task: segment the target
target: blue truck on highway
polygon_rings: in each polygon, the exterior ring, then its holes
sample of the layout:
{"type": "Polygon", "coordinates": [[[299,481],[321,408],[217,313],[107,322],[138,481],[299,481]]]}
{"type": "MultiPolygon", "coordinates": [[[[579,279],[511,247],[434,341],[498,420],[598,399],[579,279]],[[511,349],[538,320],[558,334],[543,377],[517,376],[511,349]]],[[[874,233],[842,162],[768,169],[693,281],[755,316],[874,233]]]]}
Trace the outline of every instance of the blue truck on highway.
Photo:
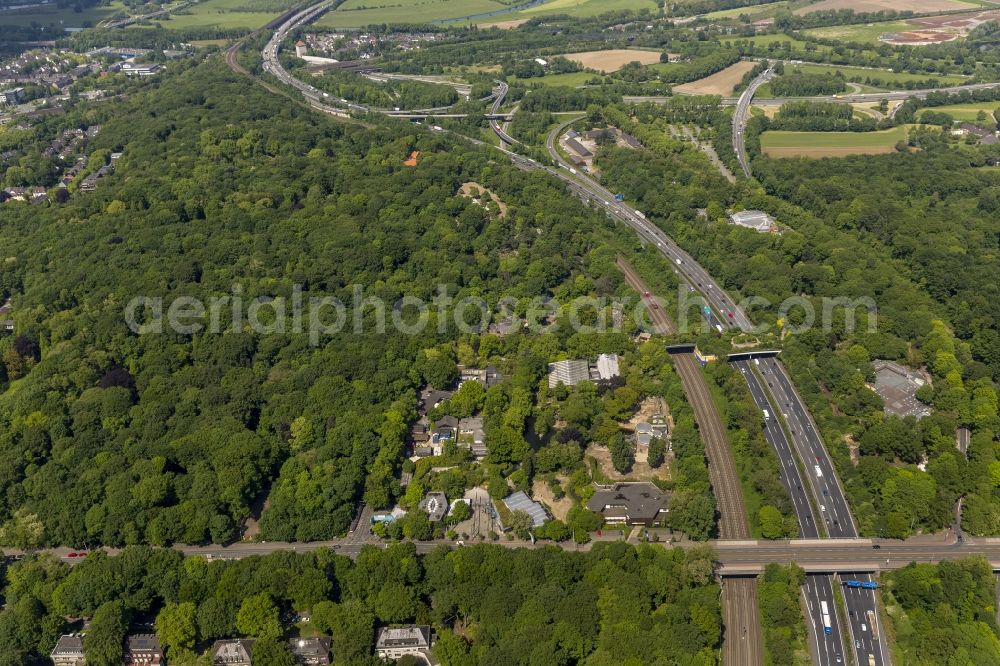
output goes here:
{"type": "Polygon", "coordinates": [[[874,589],[878,589],[879,585],[877,582],[871,581],[861,581],[852,579],[846,581],[846,586],[852,588],[874,589]]]}

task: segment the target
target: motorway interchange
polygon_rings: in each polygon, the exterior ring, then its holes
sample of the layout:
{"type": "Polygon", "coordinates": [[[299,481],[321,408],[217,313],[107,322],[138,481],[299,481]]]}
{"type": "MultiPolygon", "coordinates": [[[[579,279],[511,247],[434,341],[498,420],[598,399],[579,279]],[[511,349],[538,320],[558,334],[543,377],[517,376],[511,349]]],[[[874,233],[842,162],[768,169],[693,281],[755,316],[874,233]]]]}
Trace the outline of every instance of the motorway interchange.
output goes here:
{"type": "MultiPolygon", "coordinates": [[[[733,363],[745,378],[764,419],[764,433],[779,457],[782,481],[792,498],[801,535],[807,539],[854,539],[858,535],[846,498],[817,428],[784,368],[773,354],[733,363]]],[[[861,573],[844,572],[840,579],[825,573],[809,574],[803,591],[815,660],[822,665],[844,663],[846,655],[854,655],[850,661],[867,666],[890,664],[890,658],[881,635],[876,589],[843,586],[837,581],[849,579],[862,583],[871,582],[870,567],[860,567],[861,573]],[[841,586],[846,618],[833,590],[841,586]]],[[[500,147],[517,167],[528,170],[541,169],[560,179],[576,195],[634,230],[642,241],[658,248],[681,279],[702,296],[708,308],[708,322],[721,333],[727,330],[750,331],[754,326],[746,314],[700,265],[641,213],[618,200],[608,190],[564,161],[554,146],[554,139],[572,120],[550,132],[546,147],[557,169],[500,147]]],[[[410,110],[378,109],[344,100],[331,100],[329,95],[289,75],[278,60],[280,45],[293,29],[308,23],[338,4],[338,0],[326,0],[290,16],[275,31],[262,52],[264,70],[301,92],[312,107],[333,115],[348,116],[354,113],[376,113],[405,118],[449,115],[447,108],[410,110]]],[[[757,89],[771,78],[774,70],[770,67],[754,79],[735,104],[732,142],[745,176],[751,176],[743,137],[750,106],[757,89]]],[[[733,579],[729,586],[740,591],[731,598],[742,606],[728,628],[727,640],[748,643],[747,624],[757,625],[756,606],[746,604],[756,594],[745,585],[752,579],[733,579]]],[[[507,84],[498,80],[486,118],[504,146],[519,143],[504,131],[499,120],[510,117],[500,111],[507,94],[507,84]]],[[[759,657],[759,649],[747,647],[736,663],[754,663],[759,657]]],[[[741,655],[738,643],[733,650],[729,655],[741,655]]],[[[729,538],[745,537],[737,530],[729,538]]]]}

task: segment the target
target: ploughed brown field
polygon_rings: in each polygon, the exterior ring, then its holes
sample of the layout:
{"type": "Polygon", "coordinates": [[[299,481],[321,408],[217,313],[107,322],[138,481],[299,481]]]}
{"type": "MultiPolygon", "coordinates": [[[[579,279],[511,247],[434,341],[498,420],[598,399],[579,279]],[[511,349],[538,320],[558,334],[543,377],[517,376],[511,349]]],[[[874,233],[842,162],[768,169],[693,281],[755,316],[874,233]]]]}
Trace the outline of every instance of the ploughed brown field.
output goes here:
{"type": "Polygon", "coordinates": [[[699,80],[692,82],[674,86],[675,91],[687,94],[710,94],[728,96],[732,94],[736,85],[740,83],[744,75],[751,70],[757,63],[750,61],[741,61],[721,71],[699,80]]]}
{"type": "Polygon", "coordinates": [[[646,65],[660,62],[660,52],[634,49],[612,49],[608,50],[581,52],[565,54],[562,56],[587,68],[607,73],[617,71],[630,62],[639,62],[646,65]]]}

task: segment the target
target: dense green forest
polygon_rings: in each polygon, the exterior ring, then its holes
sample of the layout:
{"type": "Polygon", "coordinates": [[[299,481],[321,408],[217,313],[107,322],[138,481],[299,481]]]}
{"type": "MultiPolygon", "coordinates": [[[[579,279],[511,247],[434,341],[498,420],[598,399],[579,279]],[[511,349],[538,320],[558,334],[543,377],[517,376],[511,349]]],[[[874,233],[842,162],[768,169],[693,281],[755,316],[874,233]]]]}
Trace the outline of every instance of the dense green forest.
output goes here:
{"type": "Polygon", "coordinates": [[[794,664],[805,650],[804,642],[807,636],[801,605],[802,587],[806,580],[804,570],[793,564],[786,566],[775,564],[768,564],[758,582],[758,605],[761,611],[765,637],[766,655],[769,664],[794,664]]]}
{"type": "Polygon", "coordinates": [[[1000,640],[997,636],[995,609],[995,591],[996,581],[990,563],[980,557],[954,561],[944,561],[937,565],[912,563],[905,568],[885,574],[887,594],[886,607],[895,627],[897,643],[907,664],[918,666],[938,666],[942,664],[989,666],[1000,664],[1000,640]]]}
{"type": "MultiPolygon", "coordinates": [[[[548,293],[586,294],[594,283],[574,267],[594,247],[592,232],[610,222],[568,201],[561,187],[542,175],[521,172],[473,147],[399,123],[385,129],[333,123],[266,95],[212,61],[168,78],[114,107],[83,108],[57,121],[104,124],[90,148],[124,152],[115,172],[95,191],[48,208],[8,205],[3,220],[5,259],[0,295],[13,295],[18,335],[0,339],[5,383],[0,420],[2,537],[9,545],[227,541],[237,536],[243,521],[275,485],[261,523],[264,538],[320,539],[344,532],[361,497],[377,508],[389,505],[400,492],[397,481],[407,423],[415,417],[416,387],[452,381],[456,361],[478,363],[475,335],[458,358],[454,325],[429,326],[417,335],[343,332],[323,337],[313,347],[307,334],[253,335],[239,327],[222,333],[132,335],[125,325],[123,309],[133,296],[292,297],[293,285],[354,304],[353,283],[392,304],[405,294],[430,300],[440,282],[455,296],[530,298],[548,293]],[[461,183],[472,179],[491,187],[511,208],[504,218],[455,194],[461,183]],[[413,149],[422,153],[417,168],[401,165],[413,149]]],[[[559,336],[513,336],[511,382],[500,388],[499,400],[537,390],[546,362],[574,332],[568,329],[559,336]]],[[[375,310],[366,309],[361,324],[372,324],[375,310]]]]}
{"type": "Polygon", "coordinates": [[[113,666],[121,665],[124,636],[152,623],[172,665],[207,666],[211,659],[196,656],[218,638],[250,637],[257,640],[253,662],[262,666],[292,666],[282,637],[319,633],[332,636],[332,655],[337,666],[380,665],[372,654],[377,626],[414,622],[432,625],[438,637],[433,652],[442,666],[517,664],[545,666],[580,663],[611,666],[650,664],[716,664],[722,629],[719,590],[713,578],[713,552],[709,549],[679,549],[611,543],[597,545],[587,553],[478,546],[450,550],[445,546],[419,557],[411,543],[363,550],[355,561],[324,549],[307,554],[284,552],[227,562],[183,557],[177,551],[132,547],[115,557],[96,552],[71,569],[50,555],[29,557],[6,567],[2,592],[5,605],[0,614],[0,663],[21,666],[43,664],[60,634],[70,629],[66,617],[92,617],[84,645],[88,665],[113,666]],[[311,620],[291,625],[295,612],[311,620]]]}

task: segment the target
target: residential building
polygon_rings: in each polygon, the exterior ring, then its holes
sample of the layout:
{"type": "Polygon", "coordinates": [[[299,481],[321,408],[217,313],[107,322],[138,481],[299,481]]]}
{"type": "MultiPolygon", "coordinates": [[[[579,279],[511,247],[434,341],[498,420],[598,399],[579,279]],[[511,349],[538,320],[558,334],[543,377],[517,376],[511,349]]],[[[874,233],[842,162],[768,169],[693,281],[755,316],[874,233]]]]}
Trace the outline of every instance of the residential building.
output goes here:
{"type": "Polygon", "coordinates": [[[372,524],[379,523],[390,523],[398,520],[405,516],[407,512],[399,506],[395,506],[391,511],[377,511],[373,513],[370,520],[372,524]]]}
{"type": "Polygon", "coordinates": [[[619,364],[619,359],[617,354],[600,354],[597,358],[596,367],[598,379],[604,381],[609,380],[620,375],[619,364]]]}
{"type": "Polygon", "coordinates": [[[550,388],[554,388],[560,383],[569,386],[573,386],[579,382],[589,380],[590,376],[589,365],[586,360],[572,359],[570,360],[564,360],[549,364],[549,368],[548,383],[550,388]]]}
{"type": "Polygon", "coordinates": [[[636,426],[635,432],[636,438],[636,444],[639,449],[648,449],[650,443],[653,438],[657,438],[662,440],[667,441],[668,437],[668,428],[665,417],[661,413],[651,417],[649,422],[639,422],[636,426]]]}
{"type": "Polygon", "coordinates": [[[431,439],[431,445],[434,450],[434,455],[442,455],[445,443],[450,442],[455,442],[457,438],[458,419],[449,415],[444,415],[435,422],[435,427],[431,439]]]}
{"type": "Polygon", "coordinates": [[[466,418],[460,420],[458,426],[458,445],[469,449],[477,460],[481,460],[486,457],[488,451],[485,442],[485,436],[483,419],[480,415],[466,418]]]}
{"type": "Polygon", "coordinates": [[[537,528],[543,525],[548,518],[548,516],[543,506],[539,503],[531,499],[527,494],[522,491],[517,491],[503,500],[504,505],[511,511],[524,511],[531,517],[533,526],[537,528]]]}
{"type": "Polygon", "coordinates": [[[730,215],[729,218],[732,224],[753,230],[762,233],[773,233],[777,231],[777,227],[775,221],[766,213],[756,210],[744,210],[730,215]]]}
{"type": "Polygon", "coordinates": [[[159,666],[165,663],[165,657],[159,641],[155,634],[138,634],[128,637],[125,649],[124,660],[125,666],[159,666]]]}
{"type": "Polygon", "coordinates": [[[460,367],[460,383],[467,381],[477,381],[482,384],[487,388],[503,381],[503,374],[494,366],[489,366],[484,369],[460,367]]]}
{"type": "Polygon", "coordinates": [[[298,40],[295,45],[295,53],[297,57],[304,57],[307,53],[307,46],[305,42],[298,40]]]}
{"type": "Polygon", "coordinates": [[[254,642],[252,639],[228,639],[216,641],[213,645],[211,653],[213,666],[252,666],[252,650],[254,642]]]}
{"type": "Polygon", "coordinates": [[[503,381],[503,375],[496,367],[491,365],[484,370],[484,381],[487,389],[503,381]]]}
{"type": "Polygon", "coordinates": [[[14,105],[20,103],[25,99],[24,88],[22,87],[17,87],[1,91],[0,92],[0,104],[7,105],[14,105]]]}
{"type": "Polygon", "coordinates": [[[440,522],[444,517],[449,509],[449,505],[446,497],[443,492],[434,491],[427,493],[423,499],[419,503],[418,508],[426,512],[431,522],[440,522]]]}
{"type": "Polygon", "coordinates": [[[453,393],[452,391],[435,390],[428,387],[422,390],[418,396],[418,400],[421,414],[427,414],[430,410],[452,397],[453,393]]]}
{"type": "Polygon", "coordinates": [[[599,489],[587,503],[587,509],[602,514],[606,522],[630,525],[642,525],[651,526],[664,520],[668,511],[668,498],[666,494],[650,482],[641,482],[637,483],[621,483],[607,489],[599,489]]]}
{"type": "Polygon", "coordinates": [[[417,422],[411,426],[409,435],[412,443],[417,444],[427,442],[430,438],[428,431],[427,424],[423,422],[417,422]]]}
{"type": "Polygon", "coordinates": [[[301,637],[288,640],[289,646],[296,663],[306,666],[329,666],[330,660],[331,638],[324,636],[307,638],[301,637]]]}
{"type": "Polygon", "coordinates": [[[397,660],[407,655],[422,656],[428,656],[432,643],[431,630],[429,626],[412,625],[403,627],[385,627],[380,629],[376,643],[376,653],[379,658],[385,660],[397,660]]]}
{"type": "Polygon", "coordinates": [[[81,634],[70,634],[61,636],[58,640],[51,653],[50,657],[54,666],[84,666],[86,662],[83,649],[83,639],[81,634]]]}

